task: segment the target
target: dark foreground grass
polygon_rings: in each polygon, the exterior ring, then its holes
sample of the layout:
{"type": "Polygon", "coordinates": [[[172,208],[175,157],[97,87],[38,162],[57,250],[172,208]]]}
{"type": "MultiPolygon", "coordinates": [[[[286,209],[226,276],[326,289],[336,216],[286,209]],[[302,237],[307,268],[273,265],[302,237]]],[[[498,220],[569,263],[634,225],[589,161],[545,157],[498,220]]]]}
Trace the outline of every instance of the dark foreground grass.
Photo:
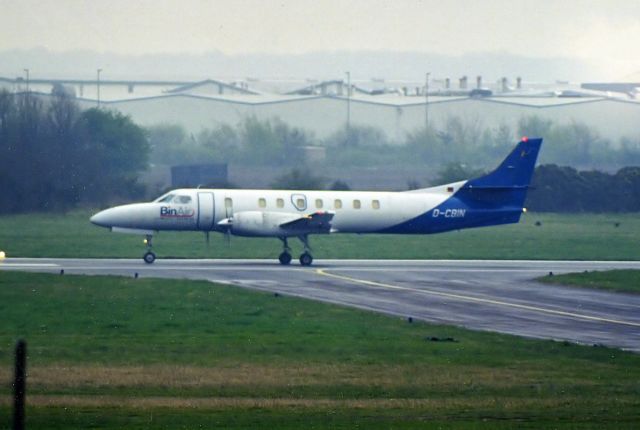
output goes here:
{"type": "MultiPolygon", "coordinates": [[[[478,259],[558,259],[581,260],[637,260],[640,253],[640,218],[633,214],[617,215],[568,215],[527,213],[519,224],[458,231],[433,235],[402,236],[392,235],[348,235],[312,236],[312,245],[315,258],[478,259]]],[[[10,257],[141,257],[144,251],[142,237],[113,233],[89,223],[90,211],[61,215],[41,214],[0,217],[0,248],[10,257]]],[[[280,241],[273,239],[250,239],[233,237],[230,246],[225,245],[222,235],[212,233],[210,248],[206,246],[203,233],[190,233],[161,232],[153,241],[159,258],[276,258],[281,251],[280,241]]],[[[301,245],[295,240],[291,240],[296,252],[301,251],[301,245]]]]}
{"type": "Polygon", "coordinates": [[[81,277],[0,272],[0,403],[0,429],[9,427],[9,384],[14,341],[22,336],[28,340],[28,428],[402,428],[633,428],[640,420],[640,356],[618,350],[528,339],[413,322],[352,309],[202,282],[104,277],[81,277]],[[454,342],[430,341],[431,337],[454,338],[454,342]]]}
{"type": "Polygon", "coordinates": [[[640,270],[610,270],[608,271],[595,271],[579,273],[573,273],[542,277],[537,280],[545,283],[581,287],[594,288],[613,291],[640,294],[640,270]]]}

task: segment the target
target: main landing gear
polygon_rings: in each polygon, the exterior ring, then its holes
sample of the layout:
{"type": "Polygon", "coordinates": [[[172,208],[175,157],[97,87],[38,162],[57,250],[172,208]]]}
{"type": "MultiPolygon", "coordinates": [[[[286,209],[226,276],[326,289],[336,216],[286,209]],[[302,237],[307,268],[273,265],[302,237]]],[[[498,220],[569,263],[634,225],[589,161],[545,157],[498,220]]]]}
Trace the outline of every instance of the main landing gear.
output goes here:
{"type": "MultiPolygon", "coordinates": [[[[298,237],[304,245],[304,252],[300,255],[299,259],[301,266],[309,266],[313,263],[313,258],[310,253],[311,249],[309,245],[307,235],[303,235],[298,237]]],[[[290,252],[291,248],[289,247],[287,237],[280,237],[280,239],[283,243],[283,252],[279,256],[279,260],[280,264],[284,265],[288,265],[292,262],[292,257],[290,252]]]]}
{"type": "Polygon", "coordinates": [[[147,252],[144,254],[143,259],[145,263],[150,264],[154,263],[156,257],[155,253],[152,252],[152,235],[147,235],[144,241],[144,242],[147,246],[147,252]]]}

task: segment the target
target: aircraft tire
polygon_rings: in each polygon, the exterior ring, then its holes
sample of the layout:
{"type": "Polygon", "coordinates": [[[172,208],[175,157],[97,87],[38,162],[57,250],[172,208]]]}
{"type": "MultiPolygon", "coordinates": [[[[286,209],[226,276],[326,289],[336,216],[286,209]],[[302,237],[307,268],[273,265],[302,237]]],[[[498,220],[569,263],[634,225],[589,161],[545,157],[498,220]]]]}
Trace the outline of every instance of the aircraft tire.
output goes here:
{"type": "Polygon", "coordinates": [[[279,260],[280,264],[285,265],[289,265],[292,259],[292,257],[288,252],[284,252],[279,255],[279,260]]]}
{"type": "Polygon", "coordinates": [[[309,266],[311,265],[313,261],[313,257],[308,253],[306,252],[302,254],[301,255],[299,259],[301,265],[304,266],[309,266]]]}
{"type": "Polygon", "coordinates": [[[154,263],[156,256],[153,252],[148,252],[144,254],[143,259],[145,263],[150,264],[154,263]]]}

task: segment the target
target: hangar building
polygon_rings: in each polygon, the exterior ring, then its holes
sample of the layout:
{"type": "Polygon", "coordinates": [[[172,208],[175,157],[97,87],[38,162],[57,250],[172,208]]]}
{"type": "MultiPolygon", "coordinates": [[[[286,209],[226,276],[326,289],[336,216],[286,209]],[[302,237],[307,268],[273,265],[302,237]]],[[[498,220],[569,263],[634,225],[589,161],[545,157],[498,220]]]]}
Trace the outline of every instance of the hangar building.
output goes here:
{"type": "MultiPolygon", "coordinates": [[[[513,130],[520,118],[534,115],[563,123],[582,122],[599,131],[602,136],[615,140],[624,137],[639,138],[640,102],[629,89],[640,88],[640,84],[627,83],[623,86],[596,84],[553,83],[549,84],[525,83],[518,77],[514,86],[506,78],[485,85],[478,76],[473,88],[469,88],[467,77],[461,77],[455,89],[448,78],[430,80],[427,96],[424,82],[372,80],[354,81],[350,87],[344,80],[319,81],[311,80],[265,80],[249,79],[227,82],[210,79],[196,82],[176,81],[117,81],[75,80],[35,79],[28,82],[30,91],[46,96],[56,87],[62,87],[75,96],[80,104],[87,107],[99,105],[127,113],[138,123],[145,126],[163,123],[180,124],[193,133],[222,124],[236,124],[249,115],[264,120],[277,117],[289,125],[311,131],[319,138],[325,138],[345,125],[349,116],[351,124],[375,126],[383,130],[392,141],[401,142],[406,134],[424,126],[427,116],[430,125],[437,127],[454,115],[485,127],[510,126],[513,130]]],[[[0,78],[0,86],[15,92],[26,91],[27,83],[24,78],[0,78]]]]}

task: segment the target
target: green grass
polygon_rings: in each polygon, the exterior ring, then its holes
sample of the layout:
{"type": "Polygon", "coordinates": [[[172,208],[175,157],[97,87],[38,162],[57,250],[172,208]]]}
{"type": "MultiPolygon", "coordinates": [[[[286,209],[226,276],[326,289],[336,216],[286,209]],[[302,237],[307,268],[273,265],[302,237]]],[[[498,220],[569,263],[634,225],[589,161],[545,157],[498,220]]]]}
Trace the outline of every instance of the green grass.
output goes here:
{"type": "Polygon", "coordinates": [[[538,281],[551,284],[566,285],[580,287],[594,288],[612,291],[632,293],[640,294],[640,270],[610,270],[608,271],[597,271],[578,273],[572,273],[559,275],[540,277],[538,281]]]}
{"type": "MultiPolygon", "coordinates": [[[[638,260],[640,244],[640,217],[634,214],[614,215],[568,215],[527,213],[519,224],[458,231],[433,235],[400,236],[394,235],[312,235],[311,242],[315,258],[388,258],[411,259],[511,259],[638,260]]],[[[144,251],[142,237],[113,233],[88,223],[90,212],[86,211],[64,215],[38,214],[0,217],[0,248],[10,257],[141,257],[144,251]]],[[[162,232],[154,238],[154,248],[159,258],[276,258],[282,249],[278,239],[257,239],[233,237],[230,246],[226,245],[221,234],[212,234],[210,248],[206,246],[203,233],[187,233],[162,232]]],[[[297,240],[292,240],[296,253],[302,250],[297,240]]]]}
{"type": "Polygon", "coordinates": [[[0,277],[0,404],[0,429],[9,427],[9,385],[13,346],[17,338],[28,339],[28,428],[279,428],[457,428],[480,429],[505,428],[633,428],[640,420],[640,356],[613,349],[536,340],[402,320],[373,313],[304,300],[195,281],[66,276],[1,272],[0,277]],[[429,342],[430,337],[455,338],[455,342],[429,342]]]}

